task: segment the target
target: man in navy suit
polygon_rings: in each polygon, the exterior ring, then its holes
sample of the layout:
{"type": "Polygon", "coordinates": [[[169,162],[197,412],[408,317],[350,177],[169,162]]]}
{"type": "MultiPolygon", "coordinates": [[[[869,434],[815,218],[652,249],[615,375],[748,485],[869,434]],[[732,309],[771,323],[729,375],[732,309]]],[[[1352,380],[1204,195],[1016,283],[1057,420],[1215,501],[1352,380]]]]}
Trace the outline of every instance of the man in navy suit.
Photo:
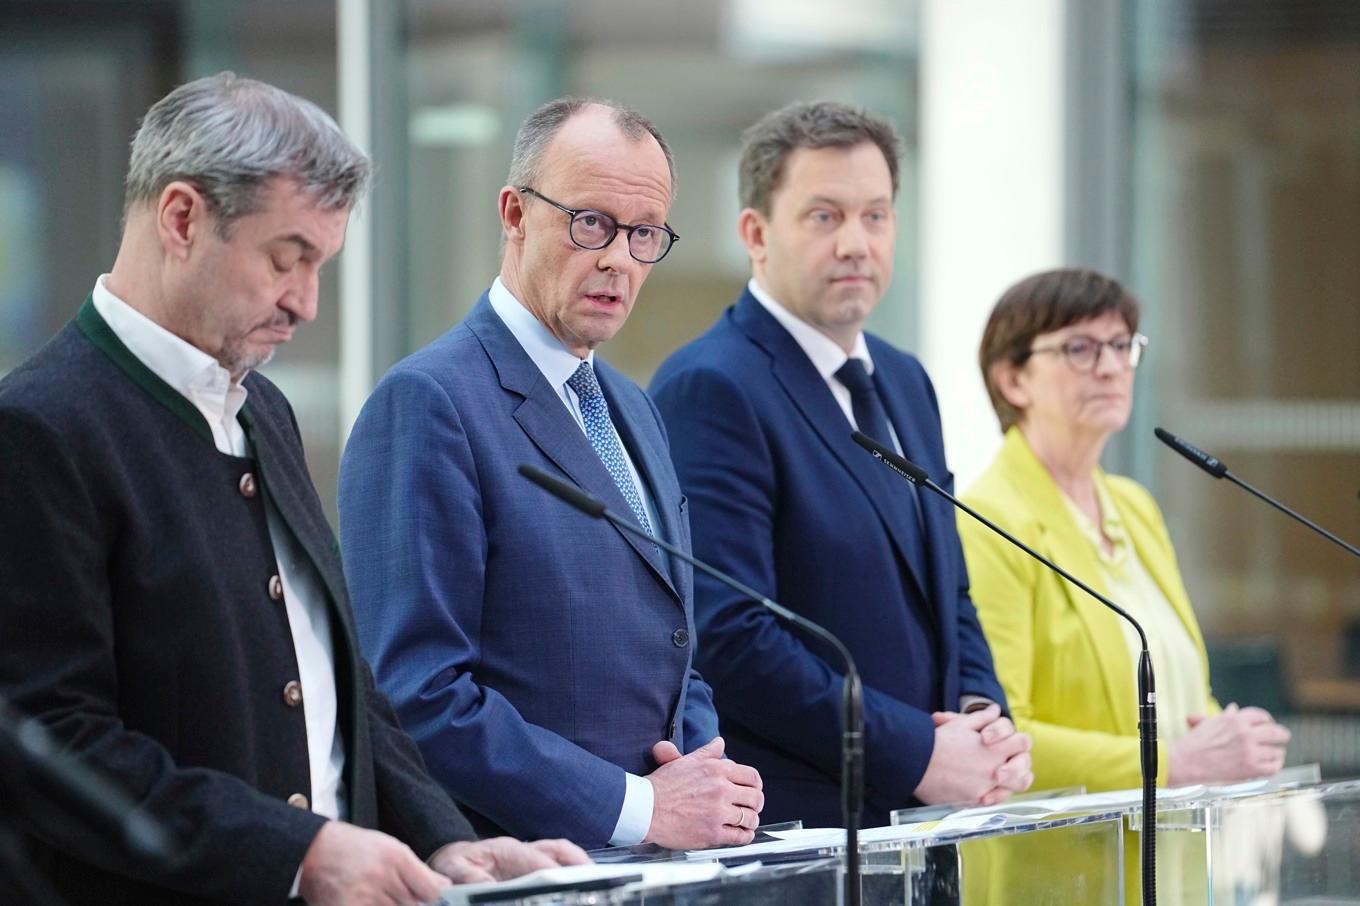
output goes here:
{"type": "MultiPolygon", "coordinates": [[[[691,510],[696,553],[840,636],[855,656],[865,684],[866,824],[886,824],[891,810],[925,802],[996,802],[1030,784],[1028,737],[1014,731],[972,603],[952,510],[945,500],[921,496],[850,440],[854,427],[893,445],[948,486],[937,403],[920,362],[861,330],[892,276],[899,140],[888,123],[870,114],[835,103],[796,104],[767,115],[746,133],[740,172],[740,233],[753,265],[749,288],[704,336],[674,354],[658,371],[651,391],[674,441],[673,456],[691,510]]],[[[753,763],[765,779],[768,821],[800,818],[817,825],[840,823],[839,756],[842,666],[833,654],[787,627],[760,606],[701,576],[695,588],[701,670],[711,679],[733,755],[753,763]]]]}
{"type": "Polygon", "coordinates": [[[709,688],[693,670],[692,571],[654,546],[571,509],[523,480],[516,468],[526,462],[573,482],[672,543],[689,546],[688,519],[659,415],[641,389],[593,355],[622,326],[651,267],[668,252],[675,235],[665,224],[675,185],[670,152],[653,126],[635,111],[566,98],[531,114],[517,134],[508,184],[498,194],[505,247],[500,275],[463,322],[389,371],[362,410],[342,461],[339,496],[342,546],[364,650],[436,778],[468,809],[475,828],[521,836],[561,835],[585,846],[650,842],[677,849],[749,842],[764,802],[758,773],[724,757],[709,688]]]}

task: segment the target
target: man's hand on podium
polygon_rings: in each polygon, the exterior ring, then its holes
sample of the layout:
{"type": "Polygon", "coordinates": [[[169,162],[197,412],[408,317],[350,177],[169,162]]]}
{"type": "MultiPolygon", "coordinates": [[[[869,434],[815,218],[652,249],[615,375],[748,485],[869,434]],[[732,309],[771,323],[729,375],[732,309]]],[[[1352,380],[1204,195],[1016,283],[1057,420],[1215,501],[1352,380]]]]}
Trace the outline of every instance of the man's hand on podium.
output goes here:
{"type": "Polygon", "coordinates": [[[392,904],[414,906],[439,900],[442,892],[452,883],[484,882],[509,879],[538,869],[589,862],[587,854],[566,840],[547,840],[525,843],[506,837],[450,843],[435,852],[427,866],[406,845],[386,834],[333,820],[322,827],[303,858],[298,894],[311,906],[360,906],[364,904],[392,904]]]}
{"type": "Polygon", "coordinates": [[[563,839],[546,839],[529,842],[522,842],[510,837],[498,837],[472,841],[458,842],[447,844],[432,855],[429,861],[430,866],[455,883],[469,883],[507,880],[530,872],[562,865],[576,865],[591,862],[586,853],[570,841],[563,839]]]}
{"type": "Polygon", "coordinates": [[[1015,793],[1027,789],[1033,781],[1029,751],[1033,742],[1027,734],[1017,732],[1011,721],[1001,715],[999,706],[992,704],[970,713],[938,712],[932,715],[935,725],[935,744],[927,769],[915,791],[917,798],[928,804],[965,803],[987,806],[997,804],[1015,793]]]}
{"type": "Polygon", "coordinates": [[[756,769],[724,758],[724,739],[716,736],[711,742],[683,756],[671,742],[663,741],[654,745],[652,754],[659,767],[647,777],[655,790],[652,822],[645,840],[669,849],[698,849],[716,846],[744,845],[751,842],[764,802],[761,779],[756,769]]]}

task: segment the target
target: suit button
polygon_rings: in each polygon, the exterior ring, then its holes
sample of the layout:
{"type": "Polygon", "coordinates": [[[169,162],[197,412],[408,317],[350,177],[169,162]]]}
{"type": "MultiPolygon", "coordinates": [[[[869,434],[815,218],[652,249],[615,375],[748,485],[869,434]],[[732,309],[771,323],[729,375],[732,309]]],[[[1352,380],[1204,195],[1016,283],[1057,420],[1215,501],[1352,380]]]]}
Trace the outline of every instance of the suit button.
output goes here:
{"type": "Polygon", "coordinates": [[[282,599],[283,595],[283,588],[280,575],[275,574],[269,579],[268,586],[268,594],[271,600],[278,601],[282,599]]]}
{"type": "Polygon", "coordinates": [[[249,472],[245,472],[241,477],[238,484],[239,490],[243,497],[248,498],[252,498],[256,496],[257,490],[257,485],[254,475],[249,472]]]}
{"type": "Polygon", "coordinates": [[[671,638],[674,645],[681,648],[685,647],[689,641],[689,634],[686,629],[682,628],[674,630],[671,638]]]}
{"type": "Polygon", "coordinates": [[[289,796],[286,801],[288,805],[301,809],[310,810],[310,804],[307,796],[300,793],[294,793],[289,796]]]}
{"type": "Polygon", "coordinates": [[[299,682],[295,680],[287,683],[283,689],[283,700],[288,707],[295,708],[302,704],[303,698],[302,688],[299,682]]]}

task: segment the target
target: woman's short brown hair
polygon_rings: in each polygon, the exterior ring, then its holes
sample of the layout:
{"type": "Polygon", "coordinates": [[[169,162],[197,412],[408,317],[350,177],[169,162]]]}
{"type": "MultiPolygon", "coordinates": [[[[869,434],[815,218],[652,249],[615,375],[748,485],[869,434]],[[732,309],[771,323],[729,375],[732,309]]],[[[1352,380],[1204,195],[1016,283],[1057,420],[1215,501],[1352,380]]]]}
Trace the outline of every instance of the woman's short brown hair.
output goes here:
{"type": "Polygon", "coordinates": [[[993,373],[995,365],[1005,361],[1018,368],[1028,360],[1035,337],[1114,311],[1121,315],[1131,332],[1136,331],[1139,320],[1139,302],[1117,280],[1094,271],[1082,269],[1058,269],[1039,273],[1019,281],[1003,293],[990,315],[979,348],[979,363],[987,390],[1003,432],[1019,421],[1021,413],[1003,397],[993,373]]]}

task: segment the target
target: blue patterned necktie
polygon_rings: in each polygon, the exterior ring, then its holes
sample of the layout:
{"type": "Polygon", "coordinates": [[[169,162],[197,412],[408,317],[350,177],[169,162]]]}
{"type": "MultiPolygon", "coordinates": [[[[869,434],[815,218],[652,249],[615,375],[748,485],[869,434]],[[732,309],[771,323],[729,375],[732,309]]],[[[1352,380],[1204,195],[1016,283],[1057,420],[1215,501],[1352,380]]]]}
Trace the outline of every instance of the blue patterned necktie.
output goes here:
{"type": "Polygon", "coordinates": [[[652,534],[652,528],[629,470],[618,438],[611,421],[604,396],[590,362],[584,361],[566,382],[577,396],[586,433],[595,451],[613,479],[639,524],[648,534],[652,534]]]}

